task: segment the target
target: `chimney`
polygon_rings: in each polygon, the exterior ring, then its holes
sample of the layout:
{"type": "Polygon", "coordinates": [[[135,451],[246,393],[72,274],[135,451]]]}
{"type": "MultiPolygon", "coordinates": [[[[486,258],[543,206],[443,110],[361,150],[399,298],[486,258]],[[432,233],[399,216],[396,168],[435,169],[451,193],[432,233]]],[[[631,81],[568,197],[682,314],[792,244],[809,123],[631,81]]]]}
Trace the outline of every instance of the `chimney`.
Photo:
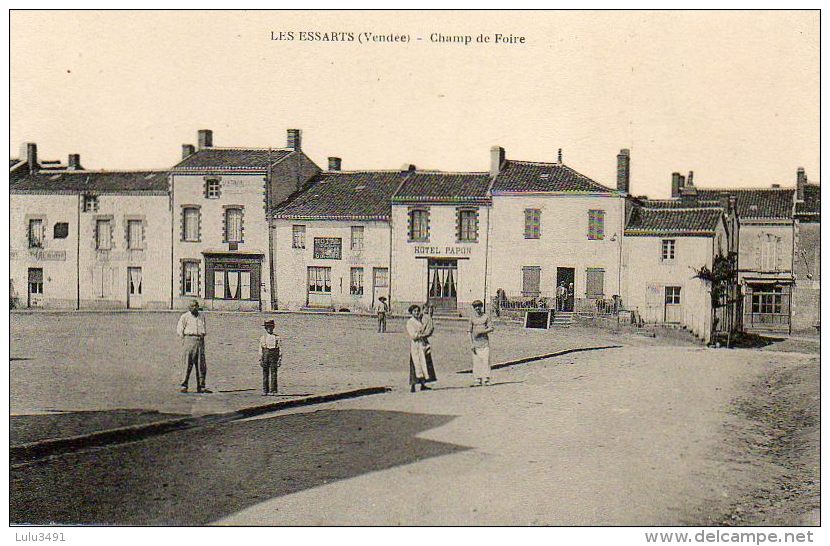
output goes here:
{"type": "Polygon", "coordinates": [[[301,129],[287,129],[287,147],[294,150],[301,150],[301,129]]]}
{"type": "Polygon", "coordinates": [[[563,160],[562,148],[559,148],[557,154],[557,160],[558,164],[562,164],[563,160]]]}
{"type": "MultiPolygon", "coordinates": [[[[684,206],[693,207],[697,206],[697,189],[692,185],[681,187],[681,201],[684,206]]],[[[684,179],[681,177],[681,181],[684,179]]]]}
{"type": "Polygon", "coordinates": [[[781,187],[781,185],[776,183],[775,184],[771,184],[771,188],[774,189],[780,189],[781,187]]]}
{"type": "Polygon", "coordinates": [[[26,153],[26,159],[29,170],[29,172],[33,174],[37,171],[39,166],[38,163],[37,143],[25,143],[26,153]]]}
{"type": "Polygon", "coordinates": [[[684,186],[693,186],[693,178],[694,174],[693,171],[689,171],[687,180],[684,184],[684,186]]]}
{"type": "Polygon", "coordinates": [[[404,164],[401,169],[401,173],[404,174],[411,172],[415,172],[417,169],[416,165],[412,164],[404,164]]]}
{"type": "Polygon", "coordinates": [[[490,152],[491,161],[490,164],[490,176],[495,177],[500,173],[501,168],[505,161],[505,149],[501,147],[497,146],[492,146],[490,152]]]}
{"type": "Polygon", "coordinates": [[[207,148],[211,148],[213,145],[213,134],[211,130],[206,129],[198,130],[198,149],[201,150],[207,148]]]}
{"type": "Polygon", "coordinates": [[[328,171],[340,171],[341,169],[342,159],[338,157],[328,157],[328,171]]]}
{"type": "Polygon", "coordinates": [[[671,195],[672,198],[677,198],[681,196],[681,189],[683,186],[682,177],[679,172],[672,172],[671,195]]]}
{"type": "Polygon", "coordinates": [[[737,212],[737,197],[734,195],[729,195],[728,200],[728,213],[733,214],[737,212]]]}
{"type": "Polygon", "coordinates": [[[619,154],[617,156],[617,190],[625,193],[629,193],[630,183],[630,149],[621,149],[619,154]]]}
{"type": "Polygon", "coordinates": [[[67,170],[83,170],[80,161],[80,154],[68,154],[67,170]]]}
{"type": "Polygon", "coordinates": [[[190,144],[183,144],[182,147],[182,159],[185,159],[191,155],[195,154],[195,149],[194,145],[190,144]]]}
{"type": "Polygon", "coordinates": [[[807,183],[807,178],[805,170],[802,166],[797,169],[797,174],[796,197],[797,201],[803,201],[805,193],[805,187],[807,183]]]}

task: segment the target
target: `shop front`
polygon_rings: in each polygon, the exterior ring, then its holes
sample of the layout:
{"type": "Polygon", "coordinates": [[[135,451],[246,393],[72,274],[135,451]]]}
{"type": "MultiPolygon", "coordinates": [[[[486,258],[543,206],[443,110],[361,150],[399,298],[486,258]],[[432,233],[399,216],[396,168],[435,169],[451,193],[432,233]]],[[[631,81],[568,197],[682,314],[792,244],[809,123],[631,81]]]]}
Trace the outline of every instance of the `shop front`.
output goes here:
{"type": "Polygon", "coordinates": [[[218,310],[261,310],[261,274],[262,254],[205,253],[205,278],[206,308],[218,310]]]}

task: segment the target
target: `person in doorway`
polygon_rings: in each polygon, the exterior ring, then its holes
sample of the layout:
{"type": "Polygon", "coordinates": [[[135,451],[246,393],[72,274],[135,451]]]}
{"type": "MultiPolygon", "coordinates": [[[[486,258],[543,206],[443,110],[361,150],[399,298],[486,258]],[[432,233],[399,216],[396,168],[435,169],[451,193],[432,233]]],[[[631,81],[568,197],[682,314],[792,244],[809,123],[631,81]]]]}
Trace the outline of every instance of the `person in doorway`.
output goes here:
{"type": "Polygon", "coordinates": [[[274,320],[267,320],[264,323],[265,334],[260,337],[260,361],[263,373],[262,387],[264,396],[278,394],[278,369],[281,364],[282,357],[281,352],[280,341],[278,337],[274,332],[275,324],[274,320]]]}
{"type": "Polygon", "coordinates": [[[472,303],[473,311],[473,315],[470,320],[469,330],[470,334],[473,365],[474,386],[490,385],[490,378],[491,368],[490,363],[489,334],[494,331],[489,315],[484,312],[484,306],[482,301],[477,300],[472,303]]]}
{"type": "Polygon", "coordinates": [[[564,311],[574,311],[574,294],[575,296],[574,284],[573,282],[569,283],[566,298],[565,306],[564,311]]]}
{"type": "Polygon", "coordinates": [[[556,288],[557,311],[563,311],[564,309],[565,301],[567,293],[567,289],[564,281],[561,281],[559,286],[556,288]]]}
{"type": "Polygon", "coordinates": [[[200,311],[200,303],[195,299],[190,303],[189,311],[181,315],[177,325],[177,334],[183,339],[183,351],[182,355],[183,363],[186,367],[186,375],[181,387],[181,392],[187,393],[191,371],[196,368],[197,393],[211,393],[212,391],[206,388],[206,374],[207,370],[205,352],[206,323],[204,315],[200,311]]]}
{"type": "Polygon", "coordinates": [[[428,381],[428,373],[426,361],[426,345],[423,336],[423,327],[421,306],[416,305],[411,305],[408,310],[411,316],[406,325],[406,330],[410,340],[410,356],[409,361],[410,375],[409,380],[411,392],[416,392],[416,385],[420,385],[421,390],[430,390],[426,384],[428,381]]]}
{"type": "Polygon", "coordinates": [[[378,303],[376,304],[375,309],[377,315],[378,325],[378,333],[385,333],[387,325],[387,315],[389,311],[389,305],[383,295],[378,298],[378,303]]]}

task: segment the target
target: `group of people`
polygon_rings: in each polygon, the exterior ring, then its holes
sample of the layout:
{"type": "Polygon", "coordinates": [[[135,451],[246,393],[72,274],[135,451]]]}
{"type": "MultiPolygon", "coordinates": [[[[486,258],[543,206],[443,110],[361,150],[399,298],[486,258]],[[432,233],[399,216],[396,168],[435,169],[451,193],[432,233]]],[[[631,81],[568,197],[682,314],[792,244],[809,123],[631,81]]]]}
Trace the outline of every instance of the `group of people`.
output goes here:
{"type": "MultiPolygon", "coordinates": [[[[437,380],[434,367],[430,339],[435,329],[433,318],[434,308],[430,303],[423,306],[411,305],[408,310],[410,317],[406,324],[406,331],[410,339],[409,377],[410,391],[416,393],[416,386],[420,385],[420,390],[431,390],[426,384],[437,380]]],[[[490,369],[489,334],[494,331],[490,317],[484,311],[483,301],[477,300],[472,303],[473,314],[469,322],[469,330],[473,368],[474,386],[490,385],[490,369]]]]}
{"type": "Polygon", "coordinates": [[[568,287],[563,280],[556,289],[556,311],[565,311],[568,307],[572,306],[572,299],[574,295],[574,283],[569,283],[568,287]]]}
{"type": "MultiPolygon", "coordinates": [[[[192,371],[195,370],[197,393],[204,394],[213,393],[206,386],[207,367],[205,353],[206,322],[198,301],[194,300],[190,303],[189,311],[181,315],[177,325],[177,333],[182,339],[183,348],[182,357],[183,363],[186,370],[184,380],[181,385],[180,392],[185,393],[189,392],[189,382],[192,371]]],[[[282,357],[279,337],[274,333],[275,325],[274,320],[266,320],[263,325],[265,332],[260,338],[259,342],[260,364],[262,371],[262,396],[278,395],[278,369],[281,365],[282,357]]]]}
{"type": "MultiPolygon", "coordinates": [[[[423,306],[411,305],[408,309],[410,316],[406,324],[406,331],[410,340],[409,363],[409,381],[411,392],[416,392],[416,386],[420,386],[420,390],[431,390],[426,384],[437,381],[432,355],[431,337],[435,330],[433,316],[435,307],[428,303],[423,306]]],[[[179,392],[188,393],[191,373],[195,370],[197,393],[206,394],[213,393],[206,386],[207,366],[205,352],[206,322],[198,301],[193,299],[187,312],[181,315],[177,324],[177,335],[182,338],[182,355],[183,365],[186,370],[184,379],[179,392]]],[[[489,334],[493,332],[492,320],[484,311],[483,301],[477,300],[472,303],[473,313],[469,322],[470,345],[472,354],[474,386],[490,385],[490,370],[489,334]]],[[[265,332],[259,339],[260,365],[262,369],[262,395],[278,395],[278,372],[282,359],[280,339],[274,332],[275,324],[274,320],[266,320],[263,325],[265,332]]],[[[379,333],[385,333],[388,313],[390,309],[385,297],[381,297],[376,308],[379,333]]]]}

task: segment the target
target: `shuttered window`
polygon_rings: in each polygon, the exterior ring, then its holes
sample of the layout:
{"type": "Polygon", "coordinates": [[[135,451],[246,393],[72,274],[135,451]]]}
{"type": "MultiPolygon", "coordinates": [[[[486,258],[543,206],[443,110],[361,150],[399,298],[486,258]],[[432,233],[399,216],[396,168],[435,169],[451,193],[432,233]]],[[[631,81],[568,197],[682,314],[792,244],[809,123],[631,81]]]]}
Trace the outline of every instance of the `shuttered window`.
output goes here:
{"type": "Polygon", "coordinates": [[[586,271],[586,296],[590,298],[604,297],[604,269],[598,268],[588,268],[586,271]]]}
{"type": "Polygon", "coordinates": [[[588,211],[588,240],[604,240],[604,228],[605,210],[595,210],[593,209],[588,211]]]}
{"type": "Polygon", "coordinates": [[[525,209],[524,214],[525,218],[524,227],[524,239],[539,239],[541,234],[541,209],[525,209]]]}
{"type": "Polygon", "coordinates": [[[522,295],[534,297],[540,295],[540,290],[541,268],[538,266],[524,266],[522,269],[522,295]]]}

